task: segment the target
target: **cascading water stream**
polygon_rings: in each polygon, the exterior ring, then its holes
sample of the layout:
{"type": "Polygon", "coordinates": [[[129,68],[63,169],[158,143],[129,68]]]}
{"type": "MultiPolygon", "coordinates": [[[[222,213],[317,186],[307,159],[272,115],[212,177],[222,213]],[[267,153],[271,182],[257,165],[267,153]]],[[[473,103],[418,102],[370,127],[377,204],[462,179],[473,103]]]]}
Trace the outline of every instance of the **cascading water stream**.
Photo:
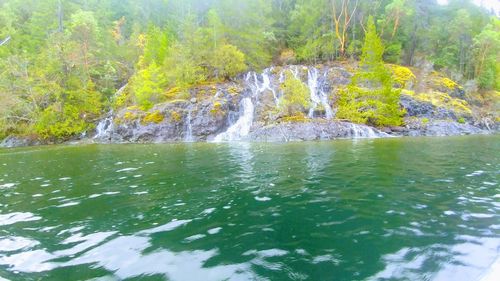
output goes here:
{"type": "Polygon", "coordinates": [[[246,136],[250,133],[250,129],[253,123],[254,115],[254,105],[250,97],[245,97],[241,102],[242,109],[242,113],[239,119],[231,126],[225,132],[218,135],[214,138],[214,142],[234,141],[239,140],[246,136]]]}
{"type": "MultiPolygon", "coordinates": [[[[298,79],[300,79],[298,66],[293,66],[281,71],[277,77],[272,74],[272,68],[264,70],[262,74],[251,72],[247,73],[244,79],[245,87],[248,94],[240,101],[239,112],[236,117],[234,122],[231,116],[228,120],[229,126],[225,132],[221,133],[214,138],[212,142],[227,142],[244,140],[249,134],[254,122],[255,113],[255,109],[260,100],[262,94],[266,92],[271,92],[277,107],[279,104],[279,97],[282,93],[279,89],[279,85],[285,81],[285,71],[290,71],[298,79]]],[[[335,113],[328,101],[328,70],[322,76],[317,68],[312,67],[308,69],[306,82],[310,92],[310,98],[312,102],[312,106],[309,110],[309,118],[315,118],[314,112],[318,107],[322,107],[325,112],[325,119],[334,119],[335,113]]],[[[348,123],[344,129],[348,129],[347,135],[353,138],[368,138],[389,137],[389,135],[378,130],[368,126],[348,123]]],[[[190,130],[190,111],[187,120],[186,132],[190,130]]],[[[188,141],[189,131],[186,134],[186,141],[188,141]]]]}
{"type": "MultiPolygon", "coordinates": [[[[114,129],[113,110],[111,110],[107,115],[107,117],[103,119],[97,124],[96,129],[96,133],[94,137],[92,138],[95,140],[108,140],[111,138],[111,134],[114,129]]],[[[121,95],[124,92],[128,85],[128,83],[118,89],[115,93],[113,97],[113,99],[115,99],[121,95]]]]}
{"type": "Polygon", "coordinates": [[[390,137],[391,136],[385,133],[374,129],[368,126],[364,125],[360,125],[352,123],[349,124],[349,125],[351,132],[351,137],[355,139],[366,138],[390,137]]]}
{"type": "MultiPolygon", "coordinates": [[[[277,95],[276,90],[272,87],[271,80],[271,76],[270,72],[272,71],[272,68],[265,70],[262,75],[263,81],[262,85],[259,88],[259,92],[261,93],[267,90],[271,91],[273,95],[273,97],[275,101],[276,106],[279,106],[279,99],[277,95]]],[[[255,82],[258,87],[258,80],[258,79],[255,79],[255,82]]]]}
{"type": "Polygon", "coordinates": [[[194,142],[194,139],[192,131],[192,110],[193,109],[189,108],[187,117],[186,118],[186,132],[184,140],[186,142],[194,142]]]}
{"type": "Polygon", "coordinates": [[[325,110],[325,115],[326,119],[331,119],[335,116],[332,109],[328,102],[328,98],[326,93],[321,89],[319,78],[319,73],[318,69],[314,68],[310,68],[308,71],[308,85],[312,102],[312,105],[310,109],[308,114],[309,118],[314,118],[314,111],[319,104],[323,106],[325,110]]]}
{"type": "Polygon", "coordinates": [[[279,104],[279,98],[276,91],[273,87],[271,79],[272,77],[271,72],[273,68],[265,69],[261,77],[263,79],[259,79],[259,75],[255,72],[249,72],[245,77],[246,88],[251,90],[251,94],[249,97],[243,98],[241,102],[241,108],[240,110],[241,114],[237,121],[228,128],[225,132],[218,135],[214,138],[214,142],[231,141],[241,140],[244,137],[248,135],[253,124],[255,107],[253,100],[258,99],[259,95],[267,91],[271,91],[277,107],[279,104]]]}
{"type": "Polygon", "coordinates": [[[102,140],[109,139],[114,128],[113,116],[113,112],[111,111],[105,119],[103,119],[97,124],[96,129],[96,133],[93,139],[98,140],[102,140]]]}

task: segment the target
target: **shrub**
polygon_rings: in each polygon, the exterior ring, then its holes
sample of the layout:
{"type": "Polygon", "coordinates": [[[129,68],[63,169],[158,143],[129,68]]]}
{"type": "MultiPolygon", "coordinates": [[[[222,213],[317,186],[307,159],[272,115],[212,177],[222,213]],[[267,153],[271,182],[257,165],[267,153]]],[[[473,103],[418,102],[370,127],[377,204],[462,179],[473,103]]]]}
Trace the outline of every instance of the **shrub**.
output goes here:
{"type": "Polygon", "coordinates": [[[406,88],[408,82],[412,82],[416,81],[416,77],[412,71],[408,68],[403,66],[395,65],[388,65],[389,69],[390,69],[392,74],[392,78],[393,78],[395,83],[402,88],[406,88]]]}
{"type": "Polygon", "coordinates": [[[135,74],[131,79],[131,90],[135,97],[137,104],[143,106],[146,110],[150,108],[155,104],[160,102],[164,99],[162,97],[163,89],[166,83],[166,80],[160,68],[153,62],[151,65],[135,74]]]}
{"type": "Polygon", "coordinates": [[[284,82],[280,85],[280,89],[283,91],[283,95],[280,100],[280,108],[286,116],[290,116],[299,115],[310,105],[309,94],[309,90],[307,86],[300,80],[294,77],[291,71],[287,71],[285,74],[285,78],[284,82]]]}
{"type": "Polygon", "coordinates": [[[296,61],[296,55],[293,49],[285,49],[280,53],[279,60],[280,63],[285,65],[290,64],[294,64],[296,61]]]}
{"type": "Polygon", "coordinates": [[[213,66],[216,70],[217,76],[228,79],[246,70],[247,66],[245,63],[245,55],[236,47],[232,45],[228,44],[224,44],[216,50],[213,60],[213,66]]]}
{"type": "Polygon", "coordinates": [[[444,77],[439,80],[440,85],[445,87],[450,90],[454,90],[454,89],[459,87],[457,83],[449,78],[444,77]]]}
{"type": "Polygon", "coordinates": [[[392,63],[399,63],[399,62],[401,55],[402,48],[401,43],[395,43],[390,45],[385,49],[384,56],[383,56],[385,61],[392,63]]]}
{"type": "Polygon", "coordinates": [[[102,105],[99,94],[93,90],[93,86],[90,82],[87,89],[83,89],[61,93],[56,99],[57,101],[52,104],[48,107],[43,109],[39,117],[34,126],[34,130],[43,138],[54,138],[65,139],[84,132],[91,129],[95,126],[93,122],[98,118],[101,113],[102,105]]]}
{"type": "Polygon", "coordinates": [[[83,132],[92,127],[92,124],[86,122],[80,117],[79,110],[76,106],[69,105],[54,104],[44,110],[35,126],[35,131],[43,138],[49,138],[53,137],[58,138],[67,138],[83,132]]]}

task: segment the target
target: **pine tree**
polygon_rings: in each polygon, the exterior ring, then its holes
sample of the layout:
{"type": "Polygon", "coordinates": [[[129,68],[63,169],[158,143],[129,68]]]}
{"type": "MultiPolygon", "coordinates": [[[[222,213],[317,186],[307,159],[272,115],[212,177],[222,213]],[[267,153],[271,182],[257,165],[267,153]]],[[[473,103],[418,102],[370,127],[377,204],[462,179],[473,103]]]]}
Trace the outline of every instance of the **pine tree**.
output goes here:
{"type": "Polygon", "coordinates": [[[399,104],[400,90],[393,89],[393,80],[390,72],[385,66],[382,59],[384,52],[384,48],[380,38],[377,33],[373,18],[369,17],[368,23],[359,70],[353,77],[351,83],[341,93],[338,105],[339,106],[338,117],[360,123],[367,123],[372,125],[381,126],[401,125],[403,112],[400,108],[399,104]]]}

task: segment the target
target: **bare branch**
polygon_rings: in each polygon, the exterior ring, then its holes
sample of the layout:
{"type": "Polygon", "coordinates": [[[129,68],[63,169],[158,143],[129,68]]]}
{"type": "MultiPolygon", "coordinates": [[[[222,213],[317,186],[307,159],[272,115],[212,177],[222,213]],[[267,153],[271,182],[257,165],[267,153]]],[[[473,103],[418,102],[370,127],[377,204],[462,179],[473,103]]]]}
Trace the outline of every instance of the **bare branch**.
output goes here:
{"type": "Polygon", "coordinates": [[[0,42],[0,46],[1,46],[9,42],[11,38],[11,36],[8,36],[7,38],[0,42]]]}

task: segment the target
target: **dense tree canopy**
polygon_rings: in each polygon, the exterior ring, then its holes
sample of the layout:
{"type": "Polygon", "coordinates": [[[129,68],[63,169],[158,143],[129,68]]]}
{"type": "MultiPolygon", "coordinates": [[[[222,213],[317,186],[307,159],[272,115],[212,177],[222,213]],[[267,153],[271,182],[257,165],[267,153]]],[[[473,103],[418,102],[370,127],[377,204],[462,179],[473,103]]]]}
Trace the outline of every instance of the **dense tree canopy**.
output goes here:
{"type": "Polygon", "coordinates": [[[448,5],[440,5],[434,0],[173,0],[0,0],[0,137],[10,133],[35,133],[43,136],[64,137],[84,132],[118,100],[148,107],[157,102],[181,98],[189,87],[205,82],[227,80],[248,69],[260,69],[274,63],[306,63],[361,58],[368,18],[372,16],[385,48],[382,56],[386,62],[414,65],[427,61],[459,80],[477,79],[483,89],[499,89],[500,85],[500,20],[493,12],[475,5],[471,0],[450,0],[448,5]],[[115,93],[127,83],[126,97],[116,98],[115,93]]]}

